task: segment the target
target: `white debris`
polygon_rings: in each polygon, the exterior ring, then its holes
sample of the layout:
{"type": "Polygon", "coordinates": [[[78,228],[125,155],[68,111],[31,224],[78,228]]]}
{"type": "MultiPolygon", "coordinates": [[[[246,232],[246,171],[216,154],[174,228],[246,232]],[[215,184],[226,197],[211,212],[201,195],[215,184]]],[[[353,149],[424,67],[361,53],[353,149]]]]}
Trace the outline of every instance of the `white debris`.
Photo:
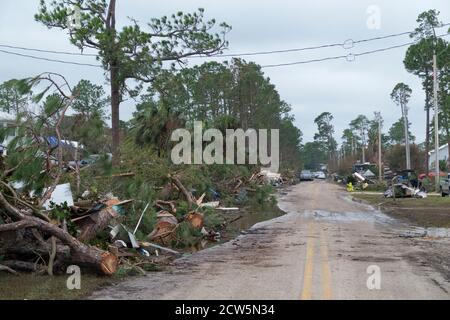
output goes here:
{"type": "Polygon", "coordinates": [[[212,202],[204,203],[200,204],[200,207],[217,208],[218,207],[220,203],[219,201],[214,201],[216,202],[212,202]]]}
{"type": "Polygon", "coordinates": [[[363,176],[366,178],[371,178],[375,177],[375,175],[369,168],[367,171],[363,173],[363,176]]]}
{"type": "Polygon", "coordinates": [[[217,209],[215,210],[228,211],[236,211],[240,209],[237,207],[218,207],[214,209],[217,209]]]}
{"type": "Polygon", "coordinates": [[[360,173],[355,172],[353,175],[360,181],[362,182],[366,180],[360,173]]]}
{"type": "Polygon", "coordinates": [[[282,182],[281,175],[280,173],[271,172],[270,170],[262,169],[261,168],[260,175],[264,175],[268,182],[282,182]]]}
{"type": "Polygon", "coordinates": [[[66,203],[68,207],[74,206],[74,202],[73,197],[69,183],[65,184],[57,185],[50,198],[44,203],[44,207],[46,210],[50,210],[51,208],[50,204],[53,203],[57,205],[61,205],[65,203],[66,203]]]}

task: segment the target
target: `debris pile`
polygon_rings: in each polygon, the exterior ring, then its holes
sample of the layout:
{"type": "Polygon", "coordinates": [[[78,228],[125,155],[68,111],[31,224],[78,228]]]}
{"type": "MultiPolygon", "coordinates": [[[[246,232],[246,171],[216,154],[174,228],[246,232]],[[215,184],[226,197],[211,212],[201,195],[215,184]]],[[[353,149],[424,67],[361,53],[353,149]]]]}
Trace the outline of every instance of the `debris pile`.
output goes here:
{"type": "MultiPolygon", "coordinates": [[[[25,184],[6,177],[0,183],[0,270],[16,274],[23,271],[44,274],[64,273],[68,265],[76,265],[95,271],[102,275],[112,275],[122,268],[142,272],[147,264],[155,264],[169,260],[182,252],[176,248],[185,248],[186,237],[192,236],[193,241],[199,241],[203,247],[211,242],[221,241],[220,229],[237,219],[230,212],[239,211],[239,207],[229,204],[244,205],[252,192],[256,195],[267,186],[278,186],[292,182],[290,178],[264,169],[250,175],[235,176],[224,181],[216,182],[217,191],[213,186],[200,195],[192,188],[187,188],[183,183],[181,174],[169,174],[163,179],[165,184],[158,193],[146,198],[157,199],[147,203],[137,199],[122,200],[110,193],[99,192],[94,188],[84,191],[80,189],[81,174],[65,171],[62,162],[56,169],[58,174],[41,193],[24,191],[25,184]],[[71,183],[60,183],[64,178],[75,177],[75,181],[71,183]],[[71,187],[75,185],[77,190],[74,198],[71,187]],[[138,212],[135,206],[145,209],[138,212]]],[[[110,179],[135,179],[135,174],[131,172],[126,174],[112,174],[110,179]]],[[[94,175],[94,179],[103,181],[109,177],[94,175]]]]}
{"type": "Polygon", "coordinates": [[[392,183],[385,192],[384,195],[387,198],[404,198],[408,197],[419,198],[426,198],[427,194],[425,190],[419,181],[418,181],[416,173],[412,170],[403,170],[398,173],[392,179],[392,183]]]}
{"type": "MultiPolygon", "coordinates": [[[[34,96],[35,103],[47,98],[40,113],[26,113],[20,116],[14,124],[15,137],[7,146],[7,155],[1,148],[0,161],[0,271],[15,273],[22,271],[52,274],[65,271],[68,265],[78,265],[105,275],[115,274],[122,267],[138,270],[145,270],[145,264],[157,261],[160,257],[178,254],[173,248],[184,248],[189,237],[196,241],[218,241],[220,237],[219,229],[231,221],[222,217],[228,215],[228,211],[237,211],[254,197],[261,203],[268,199],[272,190],[268,185],[278,186],[288,181],[280,175],[265,169],[249,177],[249,166],[234,166],[219,170],[194,166],[173,168],[158,151],[158,155],[152,147],[144,147],[131,143],[124,143],[121,158],[114,164],[109,154],[87,154],[91,151],[82,152],[82,143],[73,143],[66,138],[67,120],[66,115],[80,92],[73,92],[64,76],[53,73],[44,73],[38,76],[17,81],[23,93],[32,95],[32,88],[45,87],[44,91],[34,96]],[[58,92],[58,95],[47,96],[47,92],[58,92]],[[194,187],[201,189],[201,195],[194,187]]],[[[5,136],[12,128],[0,128],[0,136],[5,136]]],[[[105,148],[99,148],[98,152],[106,152],[105,148]]]]}
{"type": "MultiPolygon", "coordinates": [[[[205,210],[222,211],[238,211],[238,207],[221,206],[220,195],[213,191],[208,198],[215,201],[205,202],[206,192],[196,199],[192,191],[184,186],[179,176],[168,175],[169,183],[162,188],[161,195],[167,194],[165,199],[156,200],[152,203],[147,203],[136,224],[130,227],[127,221],[127,212],[133,208],[134,200],[121,200],[110,193],[97,198],[93,197],[90,191],[85,191],[79,199],[74,200],[69,183],[56,185],[49,191],[45,201],[41,198],[22,199],[13,187],[3,182],[4,187],[10,192],[0,193],[0,203],[10,218],[0,225],[0,256],[5,257],[1,263],[1,269],[15,274],[19,271],[42,273],[64,272],[66,266],[74,264],[94,270],[103,275],[113,275],[121,265],[133,269],[138,260],[138,271],[144,262],[153,263],[162,260],[162,256],[172,257],[181,253],[171,248],[180,240],[177,232],[181,225],[186,225],[197,233],[203,242],[220,242],[220,232],[205,225],[205,210]],[[150,214],[150,207],[152,213],[156,212],[155,225],[144,241],[137,240],[136,234],[145,216],[150,214]],[[187,214],[180,215],[179,206],[182,202],[187,204],[187,214]],[[15,206],[6,197],[14,196],[15,206]],[[30,203],[43,203],[34,207],[30,203]]],[[[281,175],[265,172],[252,175],[248,180],[236,178],[231,181],[236,198],[243,191],[250,189],[246,184],[250,181],[259,184],[282,183],[281,175]]]]}
{"type": "Polygon", "coordinates": [[[428,194],[424,191],[419,189],[413,188],[403,183],[397,183],[388,187],[388,188],[384,193],[384,197],[387,198],[406,198],[410,197],[417,198],[426,198],[428,194]]]}

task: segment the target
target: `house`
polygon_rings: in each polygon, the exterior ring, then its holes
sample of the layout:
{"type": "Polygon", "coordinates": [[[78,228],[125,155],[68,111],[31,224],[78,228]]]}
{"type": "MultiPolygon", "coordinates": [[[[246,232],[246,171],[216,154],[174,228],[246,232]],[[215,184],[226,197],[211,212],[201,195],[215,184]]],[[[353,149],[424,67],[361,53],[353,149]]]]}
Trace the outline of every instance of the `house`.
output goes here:
{"type": "MultiPolygon", "coordinates": [[[[0,129],[10,128],[12,130],[8,130],[6,138],[2,141],[0,141],[0,155],[6,155],[8,145],[17,134],[16,130],[13,129],[17,127],[17,120],[15,116],[9,113],[4,112],[0,110],[0,129]]],[[[82,149],[85,147],[76,141],[65,140],[61,140],[61,144],[64,149],[68,151],[73,153],[74,149],[82,149]]],[[[57,147],[59,143],[57,137],[42,137],[42,141],[46,141],[50,147],[57,147]]]]}
{"type": "MultiPolygon", "coordinates": [[[[449,146],[448,144],[444,144],[446,145],[443,145],[439,148],[438,153],[439,161],[448,161],[449,150],[449,146]]],[[[429,168],[430,170],[434,170],[435,168],[435,150],[431,150],[428,154],[429,158],[429,168]]]]}
{"type": "MultiPolygon", "coordinates": [[[[9,128],[13,128],[15,127],[16,119],[14,115],[1,111],[0,112],[0,128],[4,129],[9,128]]],[[[11,130],[3,141],[0,141],[0,154],[6,154],[6,148],[7,146],[15,136],[15,131],[11,130]]]]}

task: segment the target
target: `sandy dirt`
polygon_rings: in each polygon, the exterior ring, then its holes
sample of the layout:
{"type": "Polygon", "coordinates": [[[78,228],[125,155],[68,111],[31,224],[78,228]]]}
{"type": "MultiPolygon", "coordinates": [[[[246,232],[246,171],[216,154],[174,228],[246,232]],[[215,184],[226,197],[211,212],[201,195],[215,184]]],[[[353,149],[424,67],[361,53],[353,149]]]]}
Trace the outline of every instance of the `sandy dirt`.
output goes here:
{"type": "Polygon", "coordinates": [[[448,262],[450,258],[450,239],[441,238],[406,236],[412,226],[389,217],[364,204],[353,202],[341,187],[322,181],[300,183],[289,188],[288,192],[279,197],[279,205],[287,214],[281,217],[258,224],[232,241],[179,259],[164,272],[150,273],[146,276],[134,278],[94,293],[90,299],[333,299],[450,299],[450,288],[448,262]]]}

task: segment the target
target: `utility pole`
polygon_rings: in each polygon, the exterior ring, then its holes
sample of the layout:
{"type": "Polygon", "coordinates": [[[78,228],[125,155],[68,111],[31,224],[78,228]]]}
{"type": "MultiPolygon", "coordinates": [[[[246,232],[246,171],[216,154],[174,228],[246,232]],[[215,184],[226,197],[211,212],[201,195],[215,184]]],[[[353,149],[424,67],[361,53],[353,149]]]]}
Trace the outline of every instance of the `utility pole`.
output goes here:
{"type": "Polygon", "coordinates": [[[366,143],[365,132],[363,130],[365,129],[362,129],[361,133],[362,139],[362,163],[364,164],[366,162],[365,157],[365,147],[366,143]]]}
{"type": "Polygon", "coordinates": [[[437,47],[437,39],[435,29],[433,26],[434,43],[433,54],[433,80],[434,102],[434,109],[435,113],[434,117],[435,143],[435,191],[437,192],[439,189],[439,170],[440,172],[439,163],[439,120],[438,116],[439,112],[438,103],[438,79],[436,47],[437,47]]]}
{"type": "Polygon", "coordinates": [[[435,190],[438,191],[439,189],[439,170],[440,172],[439,163],[439,120],[438,115],[439,111],[438,106],[438,88],[437,65],[437,57],[434,49],[433,60],[433,79],[434,101],[434,109],[435,113],[434,118],[435,142],[435,190]]]}
{"type": "Polygon", "coordinates": [[[376,116],[378,119],[378,157],[379,175],[379,180],[381,183],[383,179],[382,156],[382,144],[381,137],[382,139],[381,130],[381,112],[376,112],[376,116]]]}
{"type": "Polygon", "coordinates": [[[356,137],[352,136],[351,151],[351,152],[352,157],[355,153],[355,138],[356,137]]]}
{"type": "Polygon", "coordinates": [[[409,133],[409,127],[408,116],[407,114],[408,110],[407,106],[402,104],[401,106],[402,110],[404,123],[405,139],[406,162],[406,168],[407,170],[411,170],[410,150],[409,133]]]}
{"type": "Polygon", "coordinates": [[[337,165],[338,169],[340,167],[342,152],[343,151],[338,149],[337,154],[337,165]]]}
{"type": "Polygon", "coordinates": [[[365,157],[365,144],[363,144],[362,149],[362,163],[364,164],[366,162],[365,157]]]}

